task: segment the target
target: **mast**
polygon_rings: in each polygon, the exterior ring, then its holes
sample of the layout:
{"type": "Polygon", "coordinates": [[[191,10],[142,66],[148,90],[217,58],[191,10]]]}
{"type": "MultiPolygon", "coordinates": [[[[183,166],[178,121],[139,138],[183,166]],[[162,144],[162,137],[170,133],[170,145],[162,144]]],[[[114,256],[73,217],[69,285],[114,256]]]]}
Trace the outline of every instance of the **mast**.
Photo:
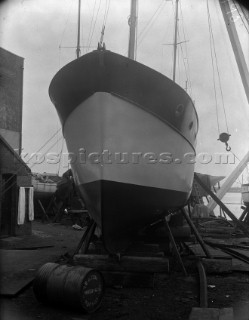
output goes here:
{"type": "Polygon", "coordinates": [[[178,25],[178,6],[179,0],[176,0],[176,5],[175,22],[175,26],[174,43],[174,49],[173,66],[173,80],[175,83],[176,71],[176,67],[177,51],[177,41],[178,25]]]}
{"type": "Polygon", "coordinates": [[[79,0],[78,5],[78,25],[77,40],[77,45],[76,52],[77,60],[80,56],[81,51],[80,48],[80,21],[81,5],[81,0],[79,0]]]}
{"type": "Polygon", "coordinates": [[[235,25],[234,20],[232,13],[234,11],[236,11],[236,8],[231,8],[228,0],[219,0],[219,2],[225,23],[232,47],[240,74],[248,102],[249,102],[249,74],[247,65],[244,56],[243,52],[238,35],[235,25]]]}
{"type": "Polygon", "coordinates": [[[130,27],[129,39],[128,58],[135,60],[136,44],[136,34],[137,16],[137,6],[138,0],[131,0],[131,6],[130,17],[128,23],[130,27]]]}

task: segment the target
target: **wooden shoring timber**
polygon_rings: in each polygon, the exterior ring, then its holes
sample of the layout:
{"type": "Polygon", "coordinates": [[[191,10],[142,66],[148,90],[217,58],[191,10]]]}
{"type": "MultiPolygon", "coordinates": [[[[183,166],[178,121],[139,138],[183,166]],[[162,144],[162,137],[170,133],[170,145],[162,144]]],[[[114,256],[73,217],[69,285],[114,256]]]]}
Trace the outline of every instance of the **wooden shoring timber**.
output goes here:
{"type": "Polygon", "coordinates": [[[202,261],[204,267],[207,274],[224,274],[231,273],[232,271],[232,258],[228,259],[216,258],[211,259],[207,259],[203,258],[202,261]]]}
{"type": "Polygon", "coordinates": [[[246,207],[242,213],[239,219],[239,221],[243,221],[248,213],[249,211],[249,206],[246,206],[246,207]]]}
{"type": "Polygon", "coordinates": [[[41,209],[43,214],[42,221],[44,221],[44,217],[48,222],[50,222],[49,218],[40,200],[38,198],[37,201],[41,209]]]}
{"type": "Polygon", "coordinates": [[[208,258],[211,258],[211,255],[202,238],[192,221],[186,212],[184,208],[182,208],[181,211],[190,227],[194,234],[196,238],[200,244],[203,250],[208,258]]]}
{"type": "Polygon", "coordinates": [[[136,272],[159,273],[169,273],[169,260],[164,257],[144,257],[126,256],[122,256],[119,261],[117,258],[106,255],[86,254],[78,254],[74,256],[74,263],[77,265],[83,265],[83,266],[96,269],[100,271],[127,272],[136,272]]]}
{"type": "Polygon", "coordinates": [[[171,243],[173,247],[174,253],[177,259],[177,260],[180,265],[185,276],[187,276],[187,272],[184,265],[179,252],[174,238],[172,234],[166,217],[164,218],[166,219],[164,219],[166,231],[168,232],[171,243]]]}
{"type": "Polygon", "coordinates": [[[196,180],[200,185],[212,198],[223,210],[233,221],[236,225],[237,226],[242,230],[245,235],[249,236],[249,231],[242,222],[237,219],[234,215],[224,204],[210,189],[206,186],[198,176],[196,173],[195,176],[194,176],[196,180]]]}

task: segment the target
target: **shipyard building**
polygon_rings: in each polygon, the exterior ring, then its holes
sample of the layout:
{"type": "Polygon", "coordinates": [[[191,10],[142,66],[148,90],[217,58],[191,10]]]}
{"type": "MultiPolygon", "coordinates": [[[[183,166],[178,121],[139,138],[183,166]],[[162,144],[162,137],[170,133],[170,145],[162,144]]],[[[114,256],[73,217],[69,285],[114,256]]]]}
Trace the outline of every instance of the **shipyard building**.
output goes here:
{"type": "Polygon", "coordinates": [[[25,235],[31,233],[31,223],[33,215],[33,190],[31,182],[31,171],[21,158],[20,155],[22,148],[22,118],[23,82],[24,59],[0,47],[0,219],[1,237],[25,235]]]}

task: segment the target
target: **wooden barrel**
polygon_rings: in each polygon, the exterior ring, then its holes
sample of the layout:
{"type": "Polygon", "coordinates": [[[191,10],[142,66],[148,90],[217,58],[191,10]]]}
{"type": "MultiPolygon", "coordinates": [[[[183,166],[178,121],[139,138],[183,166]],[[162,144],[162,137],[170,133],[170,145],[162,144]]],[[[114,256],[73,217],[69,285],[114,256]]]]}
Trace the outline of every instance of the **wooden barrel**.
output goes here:
{"type": "Polygon", "coordinates": [[[242,190],[242,199],[245,204],[249,204],[249,184],[242,184],[241,188],[242,190]]]}
{"type": "Polygon", "coordinates": [[[59,265],[55,263],[46,263],[39,269],[34,280],[33,285],[33,290],[36,297],[38,301],[43,302],[47,302],[47,280],[50,275],[55,269],[59,267],[59,265]]]}
{"type": "Polygon", "coordinates": [[[44,264],[38,272],[37,276],[34,282],[34,293],[39,301],[48,302],[74,308],[83,310],[89,313],[93,312],[99,308],[103,297],[104,289],[104,281],[101,273],[93,269],[86,268],[81,266],[71,266],[55,264],[52,269],[52,264],[44,264]]]}
{"type": "Polygon", "coordinates": [[[86,268],[81,266],[77,266],[69,271],[64,285],[64,298],[67,302],[69,306],[76,307],[77,309],[78,305],[89,313],[96,311],[99,307],[101,303],[103,297],[104,291],[104,281],[101,273],[93,269],[86,268]]]}

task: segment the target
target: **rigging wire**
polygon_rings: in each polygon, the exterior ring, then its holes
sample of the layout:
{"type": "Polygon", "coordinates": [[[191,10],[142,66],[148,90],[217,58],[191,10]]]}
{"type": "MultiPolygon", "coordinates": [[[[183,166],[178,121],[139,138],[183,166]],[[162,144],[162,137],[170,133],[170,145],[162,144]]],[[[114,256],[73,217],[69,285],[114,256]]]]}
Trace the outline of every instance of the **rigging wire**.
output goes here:
{"type": "MultiPolygon", "coordinates": [[[[185,53],[187,64],[187,68],[184,60],[184,68],[185,66],[187,80],[189,84],[189,89],[191,98],[193,98],[192,95],[192,83],[190,73],[190,68],[188,54],[187,39],[184,26],[183,11],[182,12],[181,0],[180,3],[180,13],[182,22],[181,27],[182,25],[182,31],[184,40],[185,48],[185,53]]],[[[181,49],[183,52],[182,45],[182,44],[180,44],[181,49]]]]}
{"type": "Polygon", "coordinates": [[[95,13],[95,9],[97,0],[95,0],[94,4],[93,11],[90,24],[89,32],[87,40],[87,46],[90,41],[90,36],[91,34],[93,21],[95,13]]]}
{"type": "Polygon", "coordinates": [[[70,13],[71,15],[72,3],[73,5],[73,0],[71,0],[71,4],[69,8],[65,24],[62,34],[61,39],[59,46],[60,49],[62,44],[63,38],[68,24],[70,13]]]}
{"type": "Polygon", "coordinates": [[[181,79],[180,64],[180,55],[178,50],[177,53],[177,61],[178,75],[178,82],[180,85],[181,79]]]}
{"type": "Polygon", "coordinates": [[[89,51],[91,44],[93,36],[95,29],[96,24],[99,12],[101,3],[101,0],[99,0],[99,4],[96,15],[92,30],[90,37],[90,38],[87,48],[87,52],[89,51]]]}
{"type": "MultiPolygon", "coordinates": [[[[185,56],[182,45],[182,42],[179,42],[180,47],[182,55],[183,67],[184,65],[186,79],[188,84],[189,82],[190,84],[190,78],[189,80],[188,72],[185,61],[185,56]]],[[[179,84],[180,82],[180,70],[179,65],[178,63],[179,79],[179,84]]],[[[178,28],[178,37],[180,40],[180,32],[178,28]]],[[[186,41],[186,37],[184,41],[185,43],[186,41]]],[[[178,60],[179,58],[179,53],[178,55],[178,60]]],[[[180,23],[179,24],[180,26],[180,23]]],[[[191,93],[190,94],[191,96],[191,93]]]]}
{"type": "Polygon", "coordinates": [[[110,0],[106,0],[105,6],[105,10],[103,20],[101,35],[100,42],[99,41],[100,45],[102,45],[104,37],[105,30],[108,16],[110,5],[110,0]]]}
{"type": "MultiPolygon", "coordinates": [[[[170,10],[170,15],[165,28],[165,32],[162,38],[162,42],[165,40],[163,39],[167,39],[170,28],[169,27],[170,23],[172,23],[173,11],[173,0],[171,0],[172,10],[170,10]]],[[[170,64],[170,68],[171,68],[169,72],[169,74],[172,74],[173,70],[173,66],[174,65],[170,64]]],[[[164,53],[163,49],[162,52],[162,58],[163,60],[164,53]]],[[[162,46],[167,45],[169,44],[165,43],[163,43],[162,46]]],[[[172,53],[171,57],[173,61],[173,54],[172,53]]],[[[165,74],[167,73],[166,70],[167,72],[167,68],[166,66],[165,74]]],[[[162,68],[163,70],[163,66],[162,64],[162,68]]],[[[170,52],[173,53],[172,51],[170,52]]]]}
{"type": "Polygon", "coordinates": [[[192,98],[192,90],[191,83],[190,79],[188,75],[188,71],[186,66],[185,57],[184,59],[184,54],[182,46],[182,43],[180,43],[180,47],[182,55],[183,64],[185,71],[186,79],[188,84],[189,84],[190,95],[192,98]]]}
{"type": "MultiPolygon", "coordinates": [[[[215,77],[214,64],[214,60],[213,62],[214,58],[213,55],[212,46],[210,30],[210,24],[209,26],[209,32],[210,38],[209,36],[210,52],[212,65],[213,85],[215,100],[216,116],[216,117],[218,132],[220,134],[219,120],[218,117],[218,110],[217,95],[215,81],[215,77]]],[[[209,15],[208,17],[208,22],[209,20],[209,15]]]]}
{"type": "Polygon", "coordinates": [[[147,33],[161,13],[167,1],[163,0],[162,1],[154,12],[153,14],[145,26],[138,35],[138,46],[140,45],[144,38],[147,33]]]}
{"type": "Polygon", "coordinates": [[[112,0],[106,0],[105,9],[105,10],[103,21],[103,25],[101,26],[106,26],[108,16],[110,7],[110,1],[112,0]]]}
{"type": "Polygon", "coordinates": [[[138,19],[139,5],[139,1],[137,1],[137,14],[136,21],[135,36],[135,52],[134,59],[137,60],[138,42],[138,19]]]}
{"type": "MultiPolygon", "coordinates": [[[[59,142],[57,140],[53,145],[48,148],[50,149],[47,149],[45,153],[42,154],[42,157],[44,157],[47,153],[49,151],[59,142]]],[[[2,196],[11,188],[15,185],[16,182],[14,181],[8,188],[3,191],[5,192],[2,192],[2,196]]],[[[33,163],[30,167],[31,170],[36,164],[37,166],[37,163],[33,163]]],[[[33,158],[34,155],[38,153],[41,149],[38,149],[40,150],[35,153],[34,153],[29,160],[29,162],[31,158],[33,158]]],[[[22,168],[22,166],[20,166],[20,168],[14,173],[17,174],[22,168]]],[[[9,178],[5,183],[9,182],[13,177],[13,176],[9,178]]],[[[60,140],[64,137],[62,137],[58,140],[60,140]]]]}
{"type": "MultiPolygon", "coordinates": [[[[33,154],[30,158],[29,161],[33,158],[33,156],[42,150],[55,136],[61,129],[62,128],[59,128],[44,144],[34,153],[33,154]]],[[[7,183],[13,178],[11,177],[5,181],[7,182],[5,183],[7,183]]],[[[15,172],[18,173],[21,168],[20,169],[15,172]]]]}
{"type": "Polygon", "coordinates": [[[210,27],[211,37],[213,46],[213,50],[216,64],[216,68],[218,77],[219,86],[221,97],[222,105],[225,118],[225,122],[227,130],[228,134],[229,132],[227,120],[226,112],[224,102],[223,90],[222,90],[220,74],[218,65],[218,61],[216,51],[214,37],[212,27],[211,15],[210,14],[208,0],[207,0],[208,12],[210,27]]]}
{"type": "MultiPolygon", "coordinates": [[[[31,156],[29,160],[30,161],[34,155],[41,151],[55,136],[61,129],[60,127],[44,144],[34,153],[33,152],[33,156],[31,156]]],[[[6,180],[6,184],[7,183],[13,178],[11,176],[10,178],[6,180]]],[[[16,172],[17,173],[23,168],[19,168],[16,172]]]]}
{"type": "MultiPolygon", "coordinates": [[[[54,141],[56,142],[50,146],[41,156],[44,157],[48,152],[49,151],[64,137],[62,135],[59,140],[58,138],[58,141],[54,141]]],[[[38,164],[36,163],[34,163],[29,167],[32,168],[36,165],[38,164]]],[[[30,162],[31,157],[29,160],[30,162]]]]}
{"type": "Polygon", "coordinates": [[[214,59],[215,61],[216,69],[218,78],[218,82],[220,91],[221,98],[223,110],[225,118],[225,122],[227,131],[229,133],[228,125],[227,120],[226,112],[224,102],[224,98],[221,84],[220,71],[219,73],[218,61],[215,47],[215,43],[213,34],[211,17],[209,7],[209,0],[207,0],[207,6],[208,20],[210,39],[210,45],[212,64],[213,72],[214,86],[215,96],[216,106],[217,120],[217,124],[219,133],[220,133],[218,115],[217,95],[216,90],[215,84],[214,69],[214,59]],[[213,48],[213,52],[212,50],[213,48]]]}
{"type": "Polygon", "coordinates": [[[45,143],[35,152],[35,154],[39,152],[50,142],[61,129],[60,127],[45,143]]]}

